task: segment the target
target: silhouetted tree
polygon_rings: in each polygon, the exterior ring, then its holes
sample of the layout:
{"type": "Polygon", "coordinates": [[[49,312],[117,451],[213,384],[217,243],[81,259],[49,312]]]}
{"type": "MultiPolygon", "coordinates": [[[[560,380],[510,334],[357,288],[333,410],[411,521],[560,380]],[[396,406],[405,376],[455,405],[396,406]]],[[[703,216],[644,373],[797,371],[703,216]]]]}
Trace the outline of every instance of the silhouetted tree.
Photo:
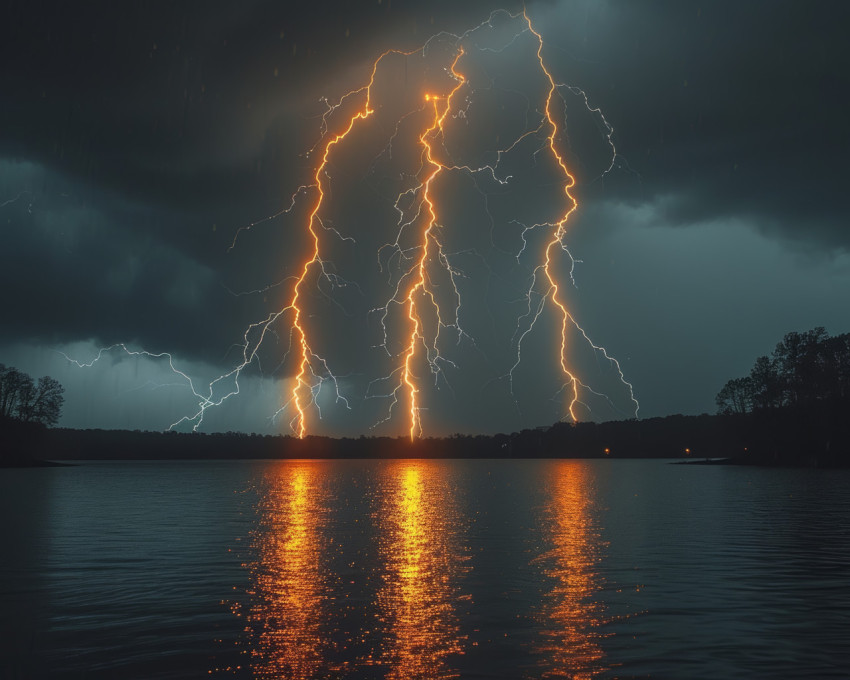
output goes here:
{"type": "Polygon", "coordinates": [[[7,367],[0,363],[0,415],[9,418],[15,417],[17,408],[22,390],[26,389],[28,385],[32,385],[32,379],[26,374],[13,367],[7,367]]]}
{"type": "Polygon", "coordinates": [[[730,379],[716,396],[716,403],[720,414],[728,415],[733,414],[742,414],[750,412],[753,406],[753,380],[749,377],[730,379]]]}
{"type": "Polygon", "coordinates": [[[792,332],[785,335],[782,341],[778,343],[772,355],[782,380],[784,395],[783,403],[792,404],[810,401],[823,395],[824,365],[821,349],[829,336],[822,326],[803,333],[792,332]]]}
{"type": "Polygon", "coordinates": [[[831,378],[829,389],[830,395],[839,398],[845,398],[850,397],[850,333],[845,333],[828,339],[825,343],[824,352],[827,364],[827,370],[831,378]]]}
{"type": "Polygon", "coordinates": [[[33,385],[32,380],[21,392],[17,412],[18,418],[26,422],[38,422],[48,426],[56,424],[59,418],[64,400],[64,389],[58,381],[51,377],[46,376],[39,378],[37,385],[33,385]]]}
{"type": "Polygon", "coordinates": [[[750,373],[749,382],[751,405],[752,409],[778,407],[783,405],[783,381],[778,370],[776,361],[766,356],[762,356],[757,359],[750,373]]]}
{"type": "Polygon", "coordinates": [[[729,380],[716,397],[719,413],[728,414],[806,404],[828,399],[841,399],[850,396],[850,333],[830,337],[822,326],[809,331],[788,333],[776,346],[771,357],[763,356],[757,359],[748,377],[729,380]]]}
{"type": "Polygon", "coordinates": [[[0,364],[0,416],[17,419],[26,422],[36,422],[45,425],[54,425],[58,421],[64,401],[64,389],[58,381],[48,376],[41,377],[36,384],[31,377],[15,368],[0,364]]]}

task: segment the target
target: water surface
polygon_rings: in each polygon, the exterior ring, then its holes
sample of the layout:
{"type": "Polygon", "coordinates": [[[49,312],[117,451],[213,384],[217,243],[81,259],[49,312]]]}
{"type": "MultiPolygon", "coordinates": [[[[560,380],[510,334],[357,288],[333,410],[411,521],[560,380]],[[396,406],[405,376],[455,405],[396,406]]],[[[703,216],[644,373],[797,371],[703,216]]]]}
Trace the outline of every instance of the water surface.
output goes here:
{"type": "Polygon", "coordinates": [[[846,471],[792,470],[675,466],[663,461],[398,461],[97,462],[66,468],[0,471],[0,577],[0,677],[21,678],[561,678],[775,678],[848,677],[850,620],[850,476],[846,471]]]}

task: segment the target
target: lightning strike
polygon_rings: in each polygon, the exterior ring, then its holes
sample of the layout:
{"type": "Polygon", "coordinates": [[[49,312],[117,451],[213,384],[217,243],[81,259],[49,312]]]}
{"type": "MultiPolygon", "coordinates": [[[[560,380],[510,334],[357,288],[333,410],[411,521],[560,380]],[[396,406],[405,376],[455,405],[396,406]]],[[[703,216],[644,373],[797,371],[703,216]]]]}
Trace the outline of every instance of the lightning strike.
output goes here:
{"type": "MultiPolygon", "coordinates": [[[[431,289],[428,284],[427,263],[433,256],[432,249],[436,248],[437,257],[443,259],[442,246],[434,232],[437,218],[435,205],[431,193],[431,187],[434,180],[446,168],[434,157],[432,137],[436,130],[443,132],[443,123],[451,108],[451,100],[455,93],[463,86],[465,79],[456,70],[456,65],[464,53],[461,48],[450,68],[450,72],[457,82],[455,88],[444,98],[426,94],[426,101],[433,102],[433,122],[419,138],[424,150],[426,162],[432,167],[423,185],[422,194],[428,217],[420,245],[421,253],[417,269],[418,274],[406,297],[408,305],[408,317],[411,323],[410,341],[404,360],[403,380],[408,389],[410,420],[409,432],[411,440],[422,434],[420,406],[417,400],[418,389],[411,364],[416,354],[417,346],[425,344],[421,328],[422,324],[417,307],[416,297],[427,296],[429,304],[436,310],[439,328],[443,325],[438,304],[431,289]]],[[[433,371],[439,371],[435,358],[428,358],[433,371]]],[[[437,338],[434,339],[433,351],[437,354],[437,338]]]]}
{"type": "MultiPolygon", "coordinates": [[[[394,51],[386,51],[374,62],[369,83],[363,88],[347,93],[336,106],[329,105],[323,119],[322,139],[326,136],[328,128],[328,116],[338,108],[346,98],[365,92],[365,101],[362,108],[351,117],[344,131],[335,135],[325,144],[321,162],[316,169],[314,177],[318,196],[308,219],[308,229],[313,245],[312,255],[303,264],[301,275],[294,286],[291,300],[287,308],[294,310],[293,328],[300,350],[300,362],[290,400],[296,412],[292,422],[293,429],[299,438],[303,438],[307,433],[306,414],[307,405],[315,401],[315,393],[312,381],[308,380],[308,374],[315,376],[310,360],[315,356],[310,347],[306,331],[301,322],[302,310],[300,305],[301,289],[313,265],[323,266],[320,254],[320,240],[315,226],[322,223],[318,215],[325,197],[322,178],[326,171],[332,149],[349,135],[358,121],[364,120],[374,113],[371,104],[371,93],[378,67],[383,58],[394,51]]],[[[327,361],[316,356],[326,369],[327,361]]],[[[336,384],[336,379],[330,374],[336,384]]]]}
{"type": "MultiPolygon", "coordinates": [[[[517,343],[517,362],[511,370],[511,376],[520,359],[522,341],[532,329],[542,313],[545,300],[550,299],[560,315],[560,332],[558,357],[561,370],[566,377],[566,383],[571,393],[566,409],[573,421],[578,421],[574,408],[579,400],[578,386],[579,382],[567,364],[567,327],[571,317],[565,305],[560,298],[560,290],[557,278],[552,271],[552,253],[553,249],[562,247],[566,231],[566,223],[579,205],[570,191],[575,184],[575,178],[570,172],[556,144],[559,128],[552,111],[552,101],[557,92],[557,86],[543,59],[542,53],[544,44],[542,37],[533,27],[525,9],[523,15],[529,30],[537,40],[537,59],[549,85],[544,107],[545,123],[549,130],[547,137],[549,149],[564,177],[564,185],[563,189],[568,205],[566,210],[553,226],[552,236],[544,249],[544,262],[536,269],[532,279],[532,289],[536,283],[538,271],[542,271],[548,286],[527,329],[520,337],[517,343]]],[[[523,242],[525,247],[525,236],[523,231],[523,242]]],[[[529,305],[532,290],[529,291],[529,305]]]]}
{"type": "MultiPolygon", "coordinates": [[[[558,122],[556,99],[566,111],[568,91],[597,123],[611,152],[610,163],[596,179],[628,164],[619,157],[613,140],[614,128],[581,88],[556,82],[544,59],[544,41],[525,10],[514,15],[499,9],[480,24],[459,35],[439,32],[411,53],[388,49],[373,61],[367,83],[342,95],[335,103],[324,97],[317,140],[303,156],[318,159],[307,183],[296,188],[283,210],[238,229],[227,252],[234,250],[240,237],[258,226],[295,215],[296,208],[309,199],[303,229],[308,251],[292,273],[265,287],[233,295],[265,294],[286,284],[285,305],[246,328],[238,347],[240,361],[201,390],[175,363],[171,354],[132,350],[122,343],[101,350],[91,363],[67,359],[80,367],[92,365],[109,352],[119,350],[129,356],[164,360],[197,401],[197,409],[173,422],[171,429],[189,422],[195,431],[203,423],[205,412],[240,393],[240,376],[248,366],[259,363],[259,350],[267,336],[288,336],[289,343],[278,368],[294,355],[295,376],[283,402],[271,416],[272,421],[287,415],[292,432],[301,439],[312,429],[311,413],[323,418],[318,399],[324,385],[330,383],[336,403],[351,409],[328,359],[315,351],[307,320],[310,316],[308,287],[313,279],[318,293],[350,316],[334,293],[350,287],[367,297],[361,285],[340,275],[328,252],[328,238],[357,247],[358,240],[338,229],[326,211],[330,202],[331,166],[334,155],[383,104],[373,102],[377,73],[388,56],[445,59],[440,75],[452,84],[433,86],[412,109],[399,115],[387,142],[368,167],[367,176],[376,173],[379,159],[393,159],[393,146],[404,140],[403,131],[417,124],[418,169],[399,173],[402,189],[385,198],[397,215],[391,240],[377,248],[377,266],[390,292],[384,303],[369,310],[369,318],[376,318],[381,340],[375,345],[392,365],[387,375],[369,381],[363,398],[388,400],[385,414],[372,429],[394,419],[396,411],[404,407],[410,440],[423,436],[422,410],[426,410],[424,372],[430,371],[435,389],[442,384],[452,390],[445,368],[461,369],[459,363],[443,352],[444,332],[480,351],[475,339],[461,324],[462,295],[457,281],[469,277],[455,261],[462,255],[478,259],[495,277],[485,254],[474,247],[447,251],[440,198],[434,187],[443,174],[466,175],[481,198],[490,231],[490,249],[505,253],[520,267],[531,256],[530,233],[547,229],[545,243],[530,271],[524,296],[525,312],[519,316],[511,342],[514,362],[503,376],[515,405],[514,376],[523,359],[523,345],[548,308],[557,317],[556,361],[563,379],[555,398],[567,393],[563,416],[577,422],[580,407],[590,411],[582,393],[612,400],[581,380],[570,359],[568,337],[573,329],[593,351],[613,367],[638,414],[639,405],[618,361],[590,338],[567,307],[564,277],[575,287],[575,260],[565,243],[568,222],[579,206],[573,191],[576,181],[559,146],[567,126],[558,122]],[[542,107],[533,121],[531,99],[526,93],[507,89],[525,101],[524,128],[488,153],[489,162],[459,162],[453,158],[447,133],[448,123],[472,127],[471,109],[477,90],[471,78],[457,69],[462,58],[474,54],[499,54],[526,41],[533,41],[534,64],[545,83],[542,107]],[[490,211],[490,192],[508,189],[515,177],[502,167],[509,156],[527,154],[535,161],[545,153],[553,161],[565,205],[556,220],[527,226],[518,220],[509,220],[521,245],[515,252],[499,250],[494,233],[496,221],[490,211]],[[504,14],[511,34],[496,45],[481,45],[477,32],[496,28],[495,18],[504,14]],[[397,316],[403,329],[401,343],[391,329],[397,316]],[[436,47],[450,52],[450,57],[429,57],[436,47]],[[566,257],[566,278],[558,262],[566,257]],[[289,328],[282,333],[275,329],[279,324],[289,328]],[[353,113],[344,113],[356,102],[353,113]]],[[[485,90],[497,87],[493,78],[485,90]]]]}
{"type": "MultiPolygon", "coordinates": [[[[32,193],[28,190],[25,190],[18,193],[14,198],[8,199],[1,203],[0,204],[0,208],[3,208],[12,204],[20,200],[23,196],[32,193]]],[[[31,203],[30,206],[31,209],[31,203]]]]}
{"type": "MultiPolygon", "coordinates": [[[[516,341],[516,361],[509,371],[508,377],[513,391],[513,375],[520,362],[523,341],[534,328],[544,309],[546,301],[550,300],[558,315],[560,327],[558,361],[566,381],[559,392],[567,391],[570,395],[567,399],[566,412],[574,423],[578,421],[576,407],[580,405],[590,410],[580,399],[579,389],[584,388],[593,394],[600,394],[582,383],[570,366],[567,357],[567,344],[568,326],[573,325],[593,349],[603,354],[606,359],[615,366],[621,381],[628,389],[631,402],[635,405],[635,417],[639,409],[639,404],[635,398],[633,387],[624,377],[620,365],[604,348],[593,343],[586,332],[578,323],[567,308],[557,276],[553,271],[553,253],[558,250],[566,254],[570,262],[569,279],[575,285],[574,272],[575,260],[564,242],[567,222],[579,206],[571,191],[576,182],[556,144],[560,131],[553,109],[553,100],[564,85],[556,83],[543,58],[544,41],[541,35],[533,26],[525,8],[522,14],[529,32],[537,39],[536,55],[539,66],[548,83],[548,89],[543,110],[544,118],[538,131],[545,127],[549,129],[546,135],[548,149],[560,169],[563,179],[563,190],[568,203],[565,211],[556,222],[548,225],[553,231],[544,249],[543,262],[535,268],[527,294],[528,306],[525,318],[530,318],[528,325],[516,341]],[[532,299],[540,275],[544,279],[545,287],[536,309],[532,309],[532,299]]],[[[578,87],[566,86],[574,94],[581,96],[588,111],[597,115],[605,127],[607,141],[612,151],[612,158],[608,167],[602,174],[608,173],[615,165],[617,154],[613,141],[613,129],[599,109],[591,107],[586,94],[578,87]]],[[[526,233],[540,225],[523,228],[521,235],[523,246],[517,254],[517,262],[527,246],[526,233]]]]}

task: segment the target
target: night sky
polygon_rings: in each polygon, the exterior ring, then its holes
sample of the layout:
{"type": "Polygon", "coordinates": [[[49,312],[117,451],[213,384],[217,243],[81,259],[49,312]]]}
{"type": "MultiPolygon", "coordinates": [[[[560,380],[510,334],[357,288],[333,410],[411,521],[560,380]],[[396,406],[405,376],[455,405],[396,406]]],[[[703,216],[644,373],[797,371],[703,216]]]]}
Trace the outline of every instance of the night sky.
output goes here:
{"type": "MultiPolygon", "coordinates": [[[[522,11],[521,3],[379,0],[299,3],[257,2],[4,3],[0,47],[0,361],[34,375],[53,375],[67,388],[62,426],[161,430],[196,410],[198,401],[166,361],[112,350],[91,368],[78,368],[63,355],[86,363],[111,344],[169,354],[198,390],[239,363],[245,328],[284,306],[309,244],[304,234],[312,180],[325,105],[368,82],[372,63],[385,49],[415,50],[440,31],[458,35],[484,22],[493,10],[522,11]]],[[[850,70],[850,6],[838,2],[738,1],[553,1],[528,3],[527,14],[544,39],[543,58],[564,95],[566,127],[557,140],[576,179],[577,211],[570,217],[564,242],[575,260],[571,282],[568,257],[556,261],[569,309],[588,335],[618,361],[640,404],[639,417],[714,412],[714,396],[727,379],[742,375],[786,333],[824,325],[831,334],[850,331],[850,215],[846,197],[850,70]]],[[[504,158],[500,184],[482,173],[447,172],[435,186],[440,222],[462,300],[457,329],[448,328],[440,374],[421,373],[424,434],[509,432],[565,419],[563,380],[557,368],[557,319],[546,310],[523,340],[521,361],[510,380],[529,299],[523,297],[546,231],[531,229],[522,255],[521,225],[557,220],[565,198],[551,159],[532,142],[504,158]]],[[[445,33],[426,53],[383,61],[375,87],[375,113],[328,164],[323,240],[330,279],[312,280],[303,298],[311,345],[326,361],[349,408],[325,384],[308,416],[310,433],[340,435],[407,433],[403,403],[390,410],[392,382],[374,380],[391,372],[405,341],[391,322],[385,349],[374,309],[392,295],[392,265],[377,252],[399,230],[393,203],[416,169],[416,128],[424,122],[423,88],[447,88],[445,33]]],[[[476,167],[494,161],[496,148],[538,124],[546,92],[533,37],[504,12],[464,42],[465,115],[449,119],[443,157],[476,167]]],[[[271,328],[262,350],[240,376],[240,393],[204,413],[200,431],[291,432],[287,388],[296,369],[286,322],[271,328]]],[[[568,353],[583,381],[610,398],[588,399],[581,419],[632,418],[635,408],[608,361],[570,335],[568,353]]],[[[328,124],[337,133],[346,112],[342,106],[328,124]]]]}

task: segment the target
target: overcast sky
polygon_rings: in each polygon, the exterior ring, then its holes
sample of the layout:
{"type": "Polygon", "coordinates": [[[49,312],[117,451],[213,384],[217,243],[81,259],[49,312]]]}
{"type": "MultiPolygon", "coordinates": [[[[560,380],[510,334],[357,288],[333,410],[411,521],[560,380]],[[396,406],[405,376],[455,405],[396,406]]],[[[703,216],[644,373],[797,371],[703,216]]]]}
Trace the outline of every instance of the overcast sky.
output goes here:
{"type": "MultiPolygon", "coordinates": [[[[393,295],[415,224],[392,249],[398,230],[395,197],[412,186],[430,110],[421,97],[428,88],[445,94],[456,84],[446,74],[458,46],[465,50],[457,67],[466,81],[439,144],[443,162],[476,167],[502,160],[496,174],[445,171],[434,186],[440,235],[461,301],[439,341],[438,374],[417,365],[424,433],[505,432],[566,420],[564,378],[558,365],[558,316],[548,302],[529,331],[540,300],[531,278],[552,230],[526,228],[564,213],[563,181],[539,131],[499,158],[495,152],[540,124],[548,86],[536,60],[537,39],[524,28],[520,3],[377,0],[302,3],[306,8],[288,12],[286,2],[255,2],[4,3],[0,44],[0,361],[38,376],[51,374],[67,388],[62,426],[162,429],[199,410],[186,376],[198,392],[240,363],[246,328],[286,305],[309,247],[305,224],[316,190],[297,188],[313,181],[325,105],[368,82],[373,61],[388,49],[426,51],[381,61],[373,94],[375,114],[336,148],[323,178],[329,195],[320,212],[322,252],[329,278],[311,274],[302,298],[311,348],[338,381],[326,381],[307,415],[309,433],[342,435],[407,433],[406,402],[391,399],[407,339],[403,306],[390,304],[383,335],[381,309],[393,295]],[[139,356],[114,347],[89,369],[78,367],[115,343],[174,359],[139,356]]],[[[837,2],[737,2],[554,0],[528,3],[528,16],[543,38],[543,60],[559,84],[557,144],[576,178],[577,207],[563,240],[576,262],[561,254],[552,264],[572,316],[592,340],[618,361],[627,385],[604,355],[571,329],[566,357],[583,384],[581,419],[632,417],[639,401],[639,417],[714,411],[714,396],[727,379],[742,375],[786,333],[824,325],[831,334],[850,331],[850,230],[846,188],[850,8],[837,2]]],[[[289,389],[298,364],[290,343],[291,315],[283,315],[270,329],[255,360],[240,373],[239,393],[205,412],[199,429],[290,433],[289,389]]],[[[363,101],[352,98],[327,119],[336,133],[363,101]]],[[[447,309],[456,307],[437,262],[431,282],[447,309]]],[[[213,391],[216,400],[236,386],[228,380],[213,391]]]]}

